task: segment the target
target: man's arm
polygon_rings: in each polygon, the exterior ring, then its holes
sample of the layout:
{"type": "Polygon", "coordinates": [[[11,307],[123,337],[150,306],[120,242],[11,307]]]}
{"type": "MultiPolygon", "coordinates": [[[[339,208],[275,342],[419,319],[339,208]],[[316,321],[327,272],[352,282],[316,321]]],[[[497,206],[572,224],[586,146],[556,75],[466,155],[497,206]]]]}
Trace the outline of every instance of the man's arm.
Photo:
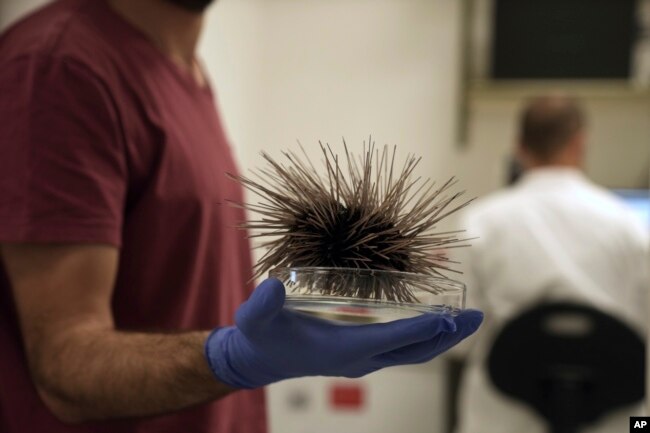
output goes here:
{"type": "Polygon", "coordinates": [[[118,250],[114,247],[99,245],[7,245],[2,245],[2,255],[12,285],[31,374],[41,397],[52,412],[64,422],[75,423],[90,420],[151,415],[169,412],[224,396],[234,390],[215,380],[204,355],[204,343],[209,331],[166,334],[124,332],[115,328],[111,310],[111,300],[118,262],[118,250]]]}

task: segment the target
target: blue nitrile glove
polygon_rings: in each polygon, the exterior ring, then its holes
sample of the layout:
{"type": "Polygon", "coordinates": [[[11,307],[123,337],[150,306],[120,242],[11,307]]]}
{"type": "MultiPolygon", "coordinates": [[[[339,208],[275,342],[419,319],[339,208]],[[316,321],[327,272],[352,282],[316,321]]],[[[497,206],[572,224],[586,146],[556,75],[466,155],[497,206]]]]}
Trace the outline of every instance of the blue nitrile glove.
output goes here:
{"type": "Polygon", "coordinates": [[[251,296],[236,312],[236,326],[215,329],[205,342],[205,351],[211,368],[220,381],[235,388],[255,388],[285,379],[306,376],[334,376],[359,377],[385,367],[426,362],[450,348],[475,331],[483,320],[483,313],[468,309],[455,317],[436,314],[424,314],[417,317],[378,324],[343,326],[283,308],[286,293],[283,285],[278,279],[268,279],[259,285],[251,296]]]}

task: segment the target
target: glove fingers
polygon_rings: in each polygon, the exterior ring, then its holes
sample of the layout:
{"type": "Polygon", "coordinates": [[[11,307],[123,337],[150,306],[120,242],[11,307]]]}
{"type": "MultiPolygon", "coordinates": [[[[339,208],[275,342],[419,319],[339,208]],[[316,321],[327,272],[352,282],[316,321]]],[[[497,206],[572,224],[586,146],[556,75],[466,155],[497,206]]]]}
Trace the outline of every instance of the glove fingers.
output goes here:
{"type": "Polygon", "coordinates": [[[257,287],[247,301],[242,304],[237,311],[235,318],[236,324],[244,333],[266,323],[271,320],[282,310],[285,299],[285,290],[284,286],[280,280],[274,278],[270,278],[260,283],[257,287]]]}
{"type": "Polygon", "coordinates": [[[413,364],[425,362],[446,351],[476,331],[481,324],[483,316],[481,312],[470,310],[466,310],[453,319],[458,329],[454,332],[443,332],[426,341],[409,345],[374,357],[375,362],[379,363],[383,367],[408,364],[413,364]]]}
{"type": "MultiPolygon", "coordinates": [[[[412,364],[414,364],[427,361],[435,357],[439,349],[441,341],[444,337],[440,335],[428,341],[414,344],[409,346],[376,356],[372,359],[382,368],[385,367],[412,364]]],[[[447,334],[453,336],[454,334],[447,334]]]]}
{"type": "Polygon", "coordinates": [[[463,334],[462,339],[474,333],[479,328],[482,323],[484,318],[484,314],[480,311],[471,309],[463,310],[460,314],[453,318],[458,328],[463,334]]]}

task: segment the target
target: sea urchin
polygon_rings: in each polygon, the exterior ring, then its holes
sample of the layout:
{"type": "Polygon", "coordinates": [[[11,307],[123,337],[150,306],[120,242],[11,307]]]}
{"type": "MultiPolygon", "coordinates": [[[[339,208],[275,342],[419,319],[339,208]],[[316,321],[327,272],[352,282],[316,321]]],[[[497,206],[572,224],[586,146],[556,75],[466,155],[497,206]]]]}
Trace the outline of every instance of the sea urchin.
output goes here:
{"type": "MultiPolygon", "coordinates": [[[[320,175],[302,148],[303,158],[290,151],[283,152],[287,162],[281,163],[262,152],[268,164],[266,168],[253,171],[254,179],[243,176],[234,176],[243,186],[264,200],[256,204],[238,204],[260,216],[241,225],[254,233],[251,237],[260,237],[268,239],[259,246],[269,249],[255,267],[257,277],[276,267],[322,267],[369,269],[415,273],[445,278],[444,271],[456,272],[450,266],[453,262],[444,254],[446,249],[461,246],[462,240],[457,238],[458,232],[433,233],[437,223],[470,202],[456,203],[462,192],[449,194],[456,182],[454,177],[438,187],[428,179],[414,178],[413,172],[421,159],[409,154],[401,169],[395,168],[397,147],[379,149],[371,142],[364,144],[363,155],[354,156],[343,141],[344,153],[342,157],[336,154],[328,144],[319,143],[326,174],[320,175]]],[[[380,299],[385,298],[403,302],[411,300],[408,291],[402,291],[388,282],[376,281],[372,287],[355,288],[353,293],[339,293],[345,296],[380,299]]]]}

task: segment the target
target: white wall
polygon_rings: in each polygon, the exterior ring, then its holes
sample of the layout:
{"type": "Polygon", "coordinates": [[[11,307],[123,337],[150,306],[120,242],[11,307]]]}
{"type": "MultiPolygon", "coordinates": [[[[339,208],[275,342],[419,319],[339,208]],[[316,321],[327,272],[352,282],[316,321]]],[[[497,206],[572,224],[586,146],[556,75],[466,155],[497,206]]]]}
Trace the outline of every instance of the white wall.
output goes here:
{"type": "Polygon", "coordinates": [[[211,13],[202,52],[215,79],[227,126],[243,166],[250,167],[260,163],[258,152],[263,149],[273,152],[294,146],[297,138],[308,146],[314,146],[319,139],[339,144],[343,135],[349,143],[360,145],[371,133],[379,144],[398,144],[404,154],[409,151],[425,155],[422,171],[433,177],[443,163],[441,153],[451,146],[457,75],[457,0],[339,0],[317,1],[280,0],[222,0],[211,13]]]}
{"type": "Polygon", "coordinates": [[[40,6],[48,2],[50,0],[0,0],[0,29],[2,29],[27,13],[40,6]]]}

